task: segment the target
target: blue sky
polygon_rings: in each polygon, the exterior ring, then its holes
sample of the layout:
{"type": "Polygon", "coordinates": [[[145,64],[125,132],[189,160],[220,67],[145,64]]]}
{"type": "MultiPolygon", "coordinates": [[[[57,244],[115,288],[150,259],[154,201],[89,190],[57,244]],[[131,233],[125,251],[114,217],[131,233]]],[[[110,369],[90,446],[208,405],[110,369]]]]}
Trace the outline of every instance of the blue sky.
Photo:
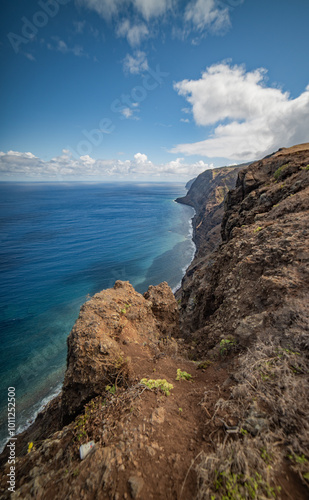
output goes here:
{"type": "Polygon", "coordinates": [[[207,168],[253,160],[282,147],[309,141],[309,95],[308,32],[309,4],[308,0],[190,0],[27,0],[2,0],[0,48],[1,69],[0,180],[155,180],[188,180],[207,168]]]}

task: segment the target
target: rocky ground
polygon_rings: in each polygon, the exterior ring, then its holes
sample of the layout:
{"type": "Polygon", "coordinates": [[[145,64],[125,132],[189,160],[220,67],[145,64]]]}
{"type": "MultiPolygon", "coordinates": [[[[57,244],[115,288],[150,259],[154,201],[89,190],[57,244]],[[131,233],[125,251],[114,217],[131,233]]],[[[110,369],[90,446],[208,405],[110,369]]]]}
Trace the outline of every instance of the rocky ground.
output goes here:
{"type": "MultiPolygon", "coordinates": [[[[309,144],[279,151],[271,156],[237,171],[233,168],[205,174],[193,183],[185,201],[199,210],[195,219],[195,237],[199,246],[196,258],[191,265],[175,298],[166,283],[150,288],[144,296],[138,294],[128,282],[116,282],[114,288],[100,293],[84,304],[68,340],[68,364],[62,393],[38,418],[34,425],[20,437],[17,444],[16,491],[11,498],[36,499],[179,499],[232,500],[273,498],[306,500],[309,489],[309,348],[308,269],[309,144]],[[79,455],[79,445],[95,440],[95,450],[81,462],[79,455]],[[229,192],[223,204],[223,194],[237,178],[236,189],[229,192]]],[[[9,498],[6,484],[8,468],[4,451],[2,458],[1,498],[9,498]]]]}

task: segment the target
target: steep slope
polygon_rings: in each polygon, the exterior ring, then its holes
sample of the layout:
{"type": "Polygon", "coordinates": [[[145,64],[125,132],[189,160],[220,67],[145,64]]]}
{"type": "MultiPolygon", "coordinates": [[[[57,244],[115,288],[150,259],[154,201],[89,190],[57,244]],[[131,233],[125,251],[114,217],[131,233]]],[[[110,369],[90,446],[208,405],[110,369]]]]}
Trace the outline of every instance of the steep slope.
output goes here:
{"type": "Polygon", "coordinates": [[[222,219],[224,211],[224,199],[229,190],[235,187],[238,171],[246,164],[233,167],[224,167],[207,170],[194,179],[192,183],[188,183],[189,190],[186,196],[176,199],[176,201],[193,207],[196,213],[193,219],[193,239],[197,247],[197,255],[205,255],[206,252],[211,252],[217,247],[221,240],[220,233],[222,219]]]}
{"type": "MultiPolygon", "coordinates": [[[[265,321],[270,322],[270,311],[275,310],[276,317],[282,317],[282,309],[286,310],[285,300],[291,297],[304,297],[308,281],[307,269],[308,203],[308,149],[294,153],[287,149],[261,161],[252,164],[239,172],[236,189],[228,193],[225,202],[225,210],[221,231],[224,244],[208,258],[205,251],[203,258],[193,262],[183,281],[182,292],[182,329],[184,336],[195,331],[195,337],[199,338],[197,351],[201,352],[213,344],[211,338],[216,339],[221,335],[234,334],[236,330],[241,331],[245,318],[255,315],[264,315],[266,319],[260,324],[260,330],[264,331],[265,321]]],[[[285,327],[280,319],[278,329],[285,327]]],[[[262,316],[256,316],[255,321],[262,320],[262,316]]],[[[275,320],[272,315],[272,325],[275,320]]],[[[248,330],[247,337],[251,337],[248,330]]]]}
{"type": "Polygon", "coordinates": [[[227,431],[236,429],[243,437],[219,441],[210,455],[204,454],[198,467],[199,483],[199,498],[272,498],[307,498],[309,482],[309,309],[308,305],[309,279],[309,144],[304,144],[294,148],[281,150],[269,157],[254,163],[239,172],[236,189],[227,194],[221,232],[223,242],[216,251],[193,262],[183,281],[181,302],[181,335],[186,338],[192,359],[204,359],[206,364],[221,357],[233,359],[230,369],[230,390],[228,399],[220,395],[216,404],[215,418],[209,428],[216,434],[216,422],[223,422],[227,431]],[[298,483],[298,476],[304,485],[298,483]]]}

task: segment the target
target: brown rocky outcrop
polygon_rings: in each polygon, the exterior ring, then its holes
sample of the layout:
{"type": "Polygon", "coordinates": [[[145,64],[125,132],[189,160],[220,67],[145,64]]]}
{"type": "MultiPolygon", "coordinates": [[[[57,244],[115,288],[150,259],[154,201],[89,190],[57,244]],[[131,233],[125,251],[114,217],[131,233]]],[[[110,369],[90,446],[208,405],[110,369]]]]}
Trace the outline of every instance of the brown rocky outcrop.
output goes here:
{"type": "Polygon", "coordinates": [[[135,378],[130,361],[130,349],[129,344],[142,341],[154,346],[163,338],[178,334],[178,310],[175,298],[167,283],[162,283],[157,286],[151,286],[144,296],[136,292],[130,283],[117,281],[112,289],[105,290],[95,295],[81,307],[80,314],[68,338],[67,368],[64,381],[62,395],[62,405],[64,422],[70,421],[83,407],[90,399],[104,392],[107,385],[122,384],[128,379],[135,378]]]}

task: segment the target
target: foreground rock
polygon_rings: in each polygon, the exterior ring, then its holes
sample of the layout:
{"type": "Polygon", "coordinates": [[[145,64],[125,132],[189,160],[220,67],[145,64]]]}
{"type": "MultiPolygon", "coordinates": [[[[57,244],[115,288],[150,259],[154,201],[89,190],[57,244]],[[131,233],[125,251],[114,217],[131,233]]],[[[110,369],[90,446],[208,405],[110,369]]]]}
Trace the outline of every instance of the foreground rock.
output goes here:
{"type": "Polygon", "coordinates": [[[100,292],[82,306],[79,317],[68,338],[68,346],[67,369],[63,386],[62,405],[64,422],[67,423],[75,417],[89,400],[103,393],[107,385],[122,385],[127,381],[135,377],[130,361],[133,346],[141,341],[155,349],[161,340],[178,334],[178,310],[174,295],[166,282],[155,287],[151,286],[144,297],[135,291],[130,283],[117,281],[113,289],[100,292]]]}

